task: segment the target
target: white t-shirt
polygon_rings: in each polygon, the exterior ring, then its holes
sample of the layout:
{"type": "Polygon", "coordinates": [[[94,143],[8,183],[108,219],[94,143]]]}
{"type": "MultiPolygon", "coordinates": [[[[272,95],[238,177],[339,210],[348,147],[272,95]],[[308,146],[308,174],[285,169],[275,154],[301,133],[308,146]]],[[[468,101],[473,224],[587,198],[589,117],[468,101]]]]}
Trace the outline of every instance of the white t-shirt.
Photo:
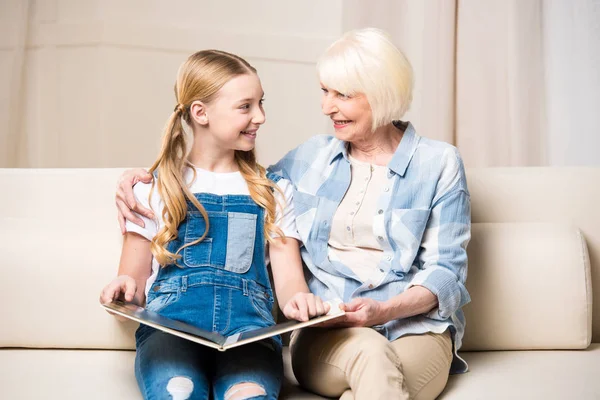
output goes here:
{"type": "MultiPolygon", "coordinates": [[[[209,193],[217,195],[249,195],[248,185],[240,172],[218,173],[196,168],[196,178],[190,187],[191,193],[209,193]]],[[[145,227],[141,227],[129,221],[126,222],[126,231],[138,233],[150,241],[152,239],[165,224],[161,217],[163,204],[155,184],[154,192],[152,196],[152,204],[149,203],[149,196],[152,185],[140,182],[134,186],[133,191],[137,202],[144,207],[152,209],[155,215],[155,219],[150,219],[141,215],[137,214],[144,222],[145,227]]],[[[275,225],[280,228],[287,237],[300,240],[296,227],[293,203],[293,187],[287,179],[280,179],[277,183],[284,196],[283,200],[278,190],[274,193],[276,200],[284,206],[283,213],[281,207],[277,206],[275,225]]],[[[145,293],[147,294],[158,273],[159,264],[153,257],[152,264],[152,272],[146,284],[145,293]]],[[[184,175],[186,182],[192,182],[194,177],[192,169],[187,169],[184,175]]],[[[265,251],[266,258],[265,263],[269,263],[267,251],[265,251]]]]}

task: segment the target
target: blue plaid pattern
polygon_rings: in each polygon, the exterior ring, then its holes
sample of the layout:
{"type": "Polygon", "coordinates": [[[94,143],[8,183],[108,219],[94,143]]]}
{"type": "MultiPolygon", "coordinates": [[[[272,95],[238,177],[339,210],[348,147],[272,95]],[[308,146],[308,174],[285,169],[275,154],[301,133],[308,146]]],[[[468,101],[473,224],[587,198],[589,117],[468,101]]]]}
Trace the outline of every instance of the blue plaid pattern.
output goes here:
{"type": "Polygon", "coordinates": [[[356,297],[369,297],[383,302],[414,285],[424,286],[437,296],[440,306],[426,314],[393,321],[374,328],[391,340],[407,334],[441,333],[450,327],[453,336],[455,355],[451,370],[454,373],[466,372],[467,364],[455,353],[461,346],[466,321],[461,308],[471,300],[465,286],[467,274],[467,260],[466,247],[470,238],[470,199],[462,161],[456,148],[448,144],[418,136],[409,122],[400,144],[388,166],[387,183],[381,190],[373,220],[373,231],[384,238],[380,241],[383,251],[378,267],[366,281],[359,279],[347,265],[328,259],[328,243],[333,216],[351,182],[351,172],[346,143],[328,135],[315,136],[291,151],[269,170],[291,181],[295,188],[293,200],[298,231],[303,243],[302,256],[308,270],[307,279],[311,291],[326,300],[340,298],[347,302],[356,297]]]}

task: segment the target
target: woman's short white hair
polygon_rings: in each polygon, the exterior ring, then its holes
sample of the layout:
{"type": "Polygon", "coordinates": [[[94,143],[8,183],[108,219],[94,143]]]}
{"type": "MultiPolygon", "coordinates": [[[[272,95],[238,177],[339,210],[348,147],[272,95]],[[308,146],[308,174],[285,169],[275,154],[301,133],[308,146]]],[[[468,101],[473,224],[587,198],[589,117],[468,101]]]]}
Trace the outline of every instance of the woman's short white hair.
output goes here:
{"type": "Polygon", "coordinates": [[[373,116],[373,131],[378,128],[395,120],[401,119],[408,109],[412,100],[413,78],[412,68],[406,57],[391,41],[389,37],[384,31],[374,28],[365,28],[348,32],[330,46],[321,57],[317,64],[317,71],[322,84],[329,88],[346,95],[361,93],[366,96],[371,108],[373,116]]]}

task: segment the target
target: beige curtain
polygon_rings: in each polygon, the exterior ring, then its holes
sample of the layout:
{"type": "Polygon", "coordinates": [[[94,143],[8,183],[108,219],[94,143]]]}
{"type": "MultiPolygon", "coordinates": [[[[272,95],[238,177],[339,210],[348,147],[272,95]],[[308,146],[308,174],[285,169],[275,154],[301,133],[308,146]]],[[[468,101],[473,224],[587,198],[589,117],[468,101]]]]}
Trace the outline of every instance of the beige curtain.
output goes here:
{"type": "Polygon", "coordinates": [[[496,1],[467,0],[458,2],[457,19],[456,72],[456,142],[467,166],[524,166],[545,164],[544,72],[542,58],[542,13],[541,0],[514,0],[496,1]]]}
{"type": "Polygon", "coordinates": [[[344,15],[345,30],[368,26],[377,26],[390,32],[396,43],[407,55],[414,67],[416,80],[414,103],[407,117],[415,124],[422,135],[452,143],[459,147],[467,166],[506,166],[541,165],[545,163],[544,119],[543,100],[544,92],[542,54],[541,0],[415,0],[365,2],[351,1],[344,15]]]}
{"type": "Polygon", "coordinates": [[[1,4],[4,15],[2,22],[5,34],[1,47],[6,56],[2,58],[2,77],[0,77],[0,89],[1,101],[0,120],[2,124],[0,131],[0,167],[14,167],[20,164],[19,153],[25,143],[20,143],[24,138],[20,135],[23,97],[23,87],[27,37],[29,25],[30,0],[25,0],[18,2],[4,0],[1,4]]]}
{"type": "Polygon", "coordinates": [[[266,163],[275,161],[284,151],[331,126],[319,113],[319,94],[313,65],[323,49],[344,31],[371,25],[388,31],[413,64],[416,79],[413,104],[406,117],[413,122],[421,135],[457,145],[468,167],[550,165],[600,165],[598,154],[600,115],[596,110],[600,107],[600,0],[347,0],[336,2],[309,0],[291,7],[258,0],[244,11],[252,17],[225,24],[226,6],[214,1],[208,9],[194,0],[175,0],[171,3],[155,0],[118,3],[95,0],[66,0],[59,2],[36,2],[29,0],[0,0],[0,137],[0,167],[100,167],[149,165],[158,151],[160,130],[172,107],[171,89],[177,65],[191,52],[201,48],[215,47],[237,52],[258,66],[267,95],[268,124],[263,128],[263,142],[258,142],[260,158],[266,163]],[[198,27],[195,14],[207,15],[208,26],[198,27]],[[255,29],[255,20],[262,21],[261,31],[255,29]],[[189,9],[189,14],[181,16],[179,9],[189,9]]]}

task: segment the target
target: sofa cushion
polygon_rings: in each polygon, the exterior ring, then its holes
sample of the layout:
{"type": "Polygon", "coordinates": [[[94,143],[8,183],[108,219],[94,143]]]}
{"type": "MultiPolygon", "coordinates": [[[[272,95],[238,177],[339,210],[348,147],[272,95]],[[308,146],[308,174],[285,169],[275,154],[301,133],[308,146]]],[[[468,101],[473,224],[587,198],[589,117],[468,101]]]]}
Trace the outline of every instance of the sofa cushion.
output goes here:
{"type": "Polygon", "coordinates": [[[67,169],[18,169],[14,170],[0,170],[0,182],[12,190],[0,197],[0,248],[2,255],[0,271],[3,277],[12,277],[0,293],[0,311],[3,321],[0,331],[0,347],[102,348],[113,349],[134,349],[133,334],[136,324],[119,324],[100,307],[98,300],[101,288],[115,276],[119,260],[121,241],[114,203],[115,184],[122,169],[91,169],[87,170],[67,169]]]}
{"type": "Polygon", "coordinates": [[[600,344],[593,343],[587,350],[555,351],[513,351],[469,352],[461,353],[470,366],[470,371],[465,374],[451,376],[445,389],[439,400],[492,400],[521,399],[525,400],[540,399],[548,400],[577,399],[585,400],[600,399],[600,385],[598,385],[598,371],[600,371],[600,344]]]}
{"type": "MultiPolygon", "coordinates": [[[[471,366],[471,371],[465,374],[451,376],[444,392],[439,398],[443,400],[508,399],[600,399],[600,386],[596,385],[597,373],[600,369],[600,344],[593,344],[589,349],[576,351],[514,351],[492,352],[467,352],[462,354],[471,366]]],[[[6,399],[13,398],[27,400],[50,398],[99,400],[112,399],[141,399],[133,371],[134,351],[83,350],[5,349],[0,351],[0,375],[3,383],[0,387],[0,398],[6,399]]],[[[280,400],[302,400],[325,399],[299,389],[291,373],[289,354],[286,347],[284,354],[286,377],[280,400]]]]}
{"type": "MultiPolygon", "coordinates": [[[[478,223],[515,222],[543,222],[562,223],[576,227],[582,231],[587,243],[591,268],[591,282],[596,291],[600,288],[600,209],[597,205],[600,197],[600,167],[507,167],[503,168],[467,168],[467,179],[472,202],[472,221],[478,223]]],[[[594,304],[593,331],[593,342],[600,343],[600,295],[597,293],[593,300],[594,304]]],[[[548,251],[554,250],[549,247],[548,251]]]]}
{"type": "MultiPolygon", "coordinates": [[[[133,400],[142,398],[138,388],[134,373],[134,365],[135,351],[33,349],[2,349],[0,353],[0,376],[2,380],[0,387],[0,399],[34,400],[59,398],[63,400],[80,399],[92,400],[121,399],[133,400]]],[[[292,375],[288,352],[286,350],[286,376],[280,397],[281,400],[311,400],[324,398],[301,390],[292,375]]]]}
{"type": "Polygon", "coordinates": [[[567,225],[544,223],[481,223],[472,225],[472,239],[468,246],[469,266],[467,286],[473,301],[464,308],[467,324],[462,350],[575,349],[587,348],[591,340],[592,296],[590,280],[590,268],[585,241],[578,230],[567,225]]]}
{"type": "Polygon", "coordinates": [[[10,282],[0,293],[0,313],[3,319],[3,327],[0,331],[0,347],[90,348],[134,349],[133,334],[136,326],[132,323],[121,324],[101,308],[98,298],[102,287],[116,275],[120,251],[120,235],[114,219],[108,227],[98,223],[89,223],[93,228],[82,232],[81,225],[84,221],[63,220],[50,218],[0,217],[0,243],[12,243],[3,250],[2,276],[11,276],[10,282]]]}

